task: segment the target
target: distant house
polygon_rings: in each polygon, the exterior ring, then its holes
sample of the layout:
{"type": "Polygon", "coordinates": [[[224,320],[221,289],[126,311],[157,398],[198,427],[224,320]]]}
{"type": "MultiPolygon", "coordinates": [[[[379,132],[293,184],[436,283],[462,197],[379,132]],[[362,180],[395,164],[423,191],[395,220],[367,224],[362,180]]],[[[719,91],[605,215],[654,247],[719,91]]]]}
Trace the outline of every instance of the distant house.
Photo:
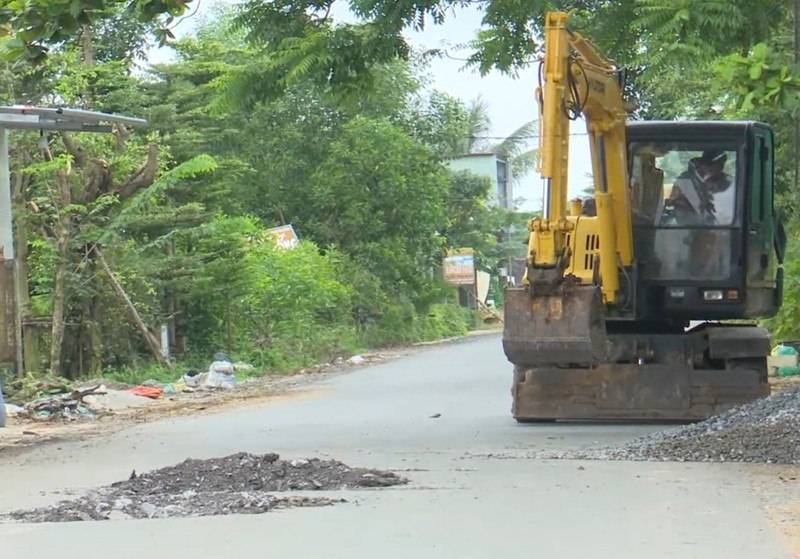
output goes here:
{"type": "Polygon", "coordinates": [[[478,175],[485,176],[491,179],[494,187],[490,201],[503,208],[513,210],[513,191],[510,166],[506,158],[491,152],[469,153],[449,160],[447,165],[454,171],[470,171],[478,175]]]}

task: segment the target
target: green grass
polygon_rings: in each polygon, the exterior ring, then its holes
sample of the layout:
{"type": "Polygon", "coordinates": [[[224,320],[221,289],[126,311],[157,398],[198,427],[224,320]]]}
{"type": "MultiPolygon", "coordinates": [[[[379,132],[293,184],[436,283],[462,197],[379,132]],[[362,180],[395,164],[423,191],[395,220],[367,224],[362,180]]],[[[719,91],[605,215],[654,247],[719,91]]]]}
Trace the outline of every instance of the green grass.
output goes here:
{"type": "MultiPolygon", "coordinates": [[[[271,375],[289,374],[304,368],[331,361],[337,357],[345,358],[368,350],[407,345],[420,342],[429,342],[467,334],[470,330],[496,328],[497,326],[484,324],[474,311],[450,305],[434,305],[426,316],[420,316],[407,309],[400,309],[396,315],[389,316],[385,322],[361,331],[351,328],[342,327],[327,329],[322,328],[305,331],[304,335],[286,336],[267,348],[231,354],[234,360],[250,364],[254,368],[237,371],[237,377],[241,379],[271,375]]],[[[171,370],[154,364],[142,368],[128,367],[104,372],[103,378],[131,385],[137,385],[152,380],[162,383],[176,382],[190,369],[203,371],[209,366],[210,360],[201,365],[202,359],[193,358],[184,362],[176,362],[171,370]]]]}

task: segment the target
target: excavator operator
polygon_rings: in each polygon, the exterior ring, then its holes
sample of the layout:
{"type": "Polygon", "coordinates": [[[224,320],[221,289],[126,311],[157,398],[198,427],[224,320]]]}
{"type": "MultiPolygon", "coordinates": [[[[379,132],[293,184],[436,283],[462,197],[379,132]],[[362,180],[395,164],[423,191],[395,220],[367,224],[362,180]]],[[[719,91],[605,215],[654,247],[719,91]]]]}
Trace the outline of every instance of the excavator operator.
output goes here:
{"type": "MultiPolygon", "coordinates": [[[[666,205],[671,223],[676,226],[726,226],[731,224],[734,209],[733,178],[723,170],[728,159],[724,150],[710,149],[703,152],[701,156],[690,160],[687,170],[677,177],[666,205]]],[[[689,250],[687,263],[697,277],[712,278],[724,277],[729,264],[730,247],[724,232],[712,229],[697,229],[687,233],[687,242],[689,250]]]]}
{"type": "Polygon", "coordinates": [[[677,177],[666,205],[673,210],[669,213],[677,226],[696,225],[729,225],[733,208],[731,203],[724,203],[717,207],[715,200],[716,195],[726,193],[733,183],[732,177],[724,171],[727,155],[723,150],[711,149],[703,152],[701,156],[690,160],[687,170],[677,177]]]}

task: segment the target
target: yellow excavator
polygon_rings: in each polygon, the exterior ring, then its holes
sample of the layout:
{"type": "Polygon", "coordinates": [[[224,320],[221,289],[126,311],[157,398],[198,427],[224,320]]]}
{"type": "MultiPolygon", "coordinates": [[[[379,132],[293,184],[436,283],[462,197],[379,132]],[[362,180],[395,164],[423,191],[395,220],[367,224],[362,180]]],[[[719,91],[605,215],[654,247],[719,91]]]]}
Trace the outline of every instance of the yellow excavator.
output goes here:
{"type": "Polygon", "coordinates": [[[545,212],[530,222],[526,274],[520,286],[505,289],[503,350],[514,367],[511,413],[518,422],[609,419],[656,420],[702,420],[731,407],[769,395],[767,360],[771,346],[769,333],[755,321],[776,315],[782,303],[783,258],[787,237],[774,208],[774,142],[772,129],[765,123],[750,121],[636,121],[629,118],[632,108],[624,96],[626,73],[585,38],[569,29],[567,13],[546,13],[544,53],[537,92],[541,123],[539,171],[545,183],[545,212]],[[568,201],[568,177],[570,122],[584,117],[590,142],[594,198],[568,201]]]}

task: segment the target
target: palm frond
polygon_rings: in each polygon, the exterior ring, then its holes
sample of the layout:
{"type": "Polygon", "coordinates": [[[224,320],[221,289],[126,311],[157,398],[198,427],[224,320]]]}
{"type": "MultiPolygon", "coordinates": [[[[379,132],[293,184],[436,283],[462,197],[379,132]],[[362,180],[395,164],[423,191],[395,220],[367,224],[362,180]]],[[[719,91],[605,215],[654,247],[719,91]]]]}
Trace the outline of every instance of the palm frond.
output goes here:
{"type": "Polygon", "coordinates": [[[489,103],[480,95],[469,102],[468,111],[467,131],[469,136],[469,143],[470,151],[475,151],[481,149],[486,142],[484,138],[491,134],[492,126],[491,119],[489,115],[489,103]]]}

